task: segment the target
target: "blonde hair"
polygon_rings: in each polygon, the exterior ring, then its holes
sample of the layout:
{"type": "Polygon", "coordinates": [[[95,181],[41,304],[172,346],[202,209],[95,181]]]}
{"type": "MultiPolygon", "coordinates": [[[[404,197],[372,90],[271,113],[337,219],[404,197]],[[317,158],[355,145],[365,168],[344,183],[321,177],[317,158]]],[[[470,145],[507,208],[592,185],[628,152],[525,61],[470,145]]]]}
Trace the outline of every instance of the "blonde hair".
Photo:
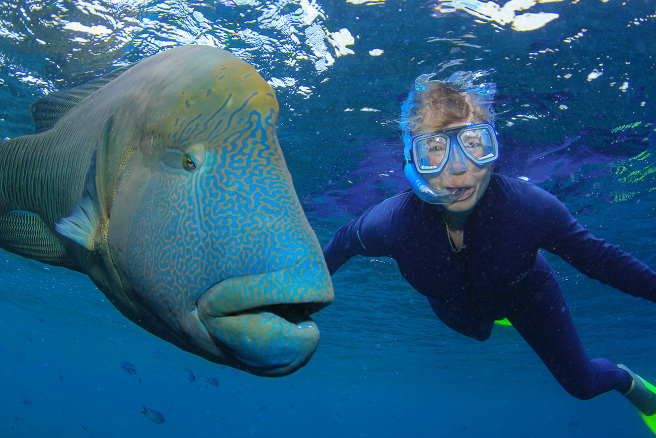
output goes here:
{"type": "Polygon", "coordinates": [[[476,123],[493,123],[494,113],[491,107],[480,100],[475,92],[460,92],[438,81],[429,81],[424,83],[426,89],[413,90],[404,104],[401,125],[404,131],[412,136],[425,132],[438,131],[443,129],[447,126],[459,123],[465,124],[470,121],[476,123]]]}

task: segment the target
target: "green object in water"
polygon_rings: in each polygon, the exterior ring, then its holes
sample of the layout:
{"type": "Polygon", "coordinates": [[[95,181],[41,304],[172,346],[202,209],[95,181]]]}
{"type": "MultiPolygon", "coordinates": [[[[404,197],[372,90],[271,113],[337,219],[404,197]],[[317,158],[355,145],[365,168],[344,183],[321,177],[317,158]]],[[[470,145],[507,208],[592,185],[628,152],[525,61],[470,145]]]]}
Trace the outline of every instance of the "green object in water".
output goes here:
{"type": "Polygon", "coordinates": [[[503,318],[505,319],[495,321],[495,324],[503,326],[512,326],[511,322],[506,318],[503,318]]]}

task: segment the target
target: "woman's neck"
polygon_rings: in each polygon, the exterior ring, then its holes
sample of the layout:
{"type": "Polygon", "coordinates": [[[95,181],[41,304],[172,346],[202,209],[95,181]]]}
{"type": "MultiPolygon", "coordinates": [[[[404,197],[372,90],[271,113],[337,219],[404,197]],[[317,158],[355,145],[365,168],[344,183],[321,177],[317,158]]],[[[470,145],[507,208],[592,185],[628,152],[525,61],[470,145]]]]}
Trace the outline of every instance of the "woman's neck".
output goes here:
{"type": "Polygon", "coordinates": [[[443,217],[450,230],[455,232],[464,230],[465,223],[467,219],[471,213],[471,210],[466,211],[462,212],[453,212],[443,208],[443,217]]]}

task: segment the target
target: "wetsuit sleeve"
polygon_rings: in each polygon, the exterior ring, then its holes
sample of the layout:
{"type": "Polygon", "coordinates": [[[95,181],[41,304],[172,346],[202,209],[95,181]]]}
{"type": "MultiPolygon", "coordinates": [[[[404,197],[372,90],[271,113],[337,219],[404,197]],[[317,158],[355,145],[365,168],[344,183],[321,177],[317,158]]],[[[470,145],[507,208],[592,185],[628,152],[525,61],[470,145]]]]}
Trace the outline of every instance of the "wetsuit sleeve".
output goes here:
{"type": "Polygon", "coordinates": [[[580,225],[563,204],[550,194],[543,192],[540,202],[545,210],[542,214],[544,230],[548,230],[540,246],[561,257],[582,273],[633,296],[640,297],[656,302],[656,273],[645,264],[633,256],[615,246],[596,236],[580,225]]]}
{"type": "Polygon", "coordinates": [[[404,211],[395,198],[391,198],[369,209],[361,216],[341,227],[326,246],[323,251],[327,266],[331,275],[335,272],[347,261],[355,255],[370,256],[385,256],[394,257],[395,248],[398,248],[397,242],[400,237],[398,232],[404,228],[400,224],[404,211]]]}

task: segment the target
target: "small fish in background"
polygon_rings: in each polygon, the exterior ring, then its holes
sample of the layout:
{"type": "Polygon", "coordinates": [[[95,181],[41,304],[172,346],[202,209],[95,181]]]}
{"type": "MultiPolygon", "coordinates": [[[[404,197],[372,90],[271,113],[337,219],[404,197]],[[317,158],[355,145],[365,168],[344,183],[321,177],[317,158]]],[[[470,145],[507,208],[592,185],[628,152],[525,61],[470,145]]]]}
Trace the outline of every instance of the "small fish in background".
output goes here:
{"type": "Polygon", "coordinates": [[[127,372],[129,374],[131,374],[136,375],[138,370],[137,370],[131,362],[127,361],[123,361],[122,363],[121,361],[121,368],[127,372]]]}
{"type": "Polygon", "coordinates": [[[186,380],[191,383],[196,381],[196,378],[193,372],[193,371],[188,368],[185,368],[184,372],[186,380]]]}
{"type": "Polygon", "coordinates": [[[144,406],[143,407],[143,411],[139,412],[145,415],[145,417],[156,424],[161,424],[165,422],[165,419],[162,413],[159,412],[148,408],[144,406]]]}
{"type": "Polygon", "coordinates": [[[213,377],[206,377],[206,381],[207,385],[217,387],[219,387],[220,383],[219,380],[213,377]]]}
{"type": "Polygon", "coordinates": [[[26,406],[31,405],[32,403],[32,401],[30,399],[26,398],[24,400],[23,398],[22,404],[26,406]]]}

